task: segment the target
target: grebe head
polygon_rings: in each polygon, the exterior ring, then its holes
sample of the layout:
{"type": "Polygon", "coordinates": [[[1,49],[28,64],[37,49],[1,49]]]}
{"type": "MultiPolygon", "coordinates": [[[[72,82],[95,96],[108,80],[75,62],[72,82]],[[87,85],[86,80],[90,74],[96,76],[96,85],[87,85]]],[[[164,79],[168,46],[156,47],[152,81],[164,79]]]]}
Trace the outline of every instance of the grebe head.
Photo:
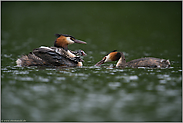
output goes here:
{"type": "Polygon", "coordinates": [[[82,56],[86,56],[87,54],[82,50],[78,50],[77,53],[78,55],[82,56]]]}
{"type": "Polygon", "coordinates": [[[54,41],[54,46],[57,47],[61,47],[67,50],[68,50],[68,45],[71,44],[75,43],[86,44],[86,42],[79,40],[75,39],[73,36],[65,34],[55,34],[57,38],[55,42],[54,41]]]}
{"type": "Polygon", "coordinates": [[[104,56],[102,60],[95,64],[96,66],[100,66],[102,64],[106,62],[116,61],[120,59],[121,55],[121,53],[119,52],[115,52],[118,50],[115,50],[109,53],[105,56],[104,56]]]}

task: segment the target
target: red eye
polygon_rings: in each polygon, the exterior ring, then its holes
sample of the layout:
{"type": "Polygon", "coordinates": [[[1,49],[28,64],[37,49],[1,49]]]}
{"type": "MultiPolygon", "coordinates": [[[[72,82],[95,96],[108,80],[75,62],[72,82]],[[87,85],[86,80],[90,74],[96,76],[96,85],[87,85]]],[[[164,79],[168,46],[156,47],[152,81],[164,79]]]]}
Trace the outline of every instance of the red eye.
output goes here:
{"type": "Polygon", "coordinates": [[[104,57],[103,60],[104,62],[106,59],[106,57],[104,57]]]}

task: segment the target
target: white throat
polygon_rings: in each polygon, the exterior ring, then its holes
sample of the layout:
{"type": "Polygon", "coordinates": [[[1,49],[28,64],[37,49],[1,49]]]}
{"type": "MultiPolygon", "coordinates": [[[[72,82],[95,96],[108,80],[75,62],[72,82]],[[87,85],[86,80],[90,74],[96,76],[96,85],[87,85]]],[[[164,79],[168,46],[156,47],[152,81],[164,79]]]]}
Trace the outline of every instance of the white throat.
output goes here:
{"type": "Polygon", "coordinates": [[[116,65],[116,67],[123,66],[121,65],[126,64],[122,62],[122,58],[121,56],[116,65]]]}

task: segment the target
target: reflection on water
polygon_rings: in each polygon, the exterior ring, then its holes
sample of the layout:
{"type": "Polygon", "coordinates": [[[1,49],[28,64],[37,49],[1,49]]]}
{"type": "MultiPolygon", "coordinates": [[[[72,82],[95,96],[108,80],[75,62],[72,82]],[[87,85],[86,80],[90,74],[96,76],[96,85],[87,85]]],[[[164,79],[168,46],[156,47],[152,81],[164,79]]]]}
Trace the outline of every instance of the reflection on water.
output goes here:
{"type": "Polygon", "coordinates": [[[2,2],[2,39],[1,43],[2,47],[1,62],[1,113],[2,120],[11,120],[42,121],[140,121],[182,121],[181,109],[182,101],[182,69],[181,38],[181,2],[2,2]],[[43,45],[46,46],[53,46],[55,33],[65,33],[70,34],[79,39],[85,40],[87,45],[74,44],[68,47],[73,50],[80,49],[84,50],[88,54],[84,59],[84,66],[80,68],[24,67],[17,67],[15,63],[16,59],[29,52],[33,49],[43,45]],[[129,68],[121,69],[112,67],[117,62],[106,63],[100,67],[94,66],[103,56],[114,49],[123,52],[127,61],[143,57],[155,57],[169,59],[172,66],[168,69],[155,69],[143,68],[135,69],[129,68]]]}

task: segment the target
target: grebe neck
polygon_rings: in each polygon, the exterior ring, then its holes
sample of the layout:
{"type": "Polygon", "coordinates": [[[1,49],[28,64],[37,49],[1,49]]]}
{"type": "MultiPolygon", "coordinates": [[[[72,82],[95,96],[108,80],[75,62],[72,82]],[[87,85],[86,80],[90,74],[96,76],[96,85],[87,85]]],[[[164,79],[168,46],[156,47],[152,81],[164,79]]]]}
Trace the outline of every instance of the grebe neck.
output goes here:
{"type": "Polygon", "coordinates": [[[120,51],[121,56],[116,65],[116,67],[125,67],[126,63],[126,60],[124,54],[121,52],[120,51]]]}

